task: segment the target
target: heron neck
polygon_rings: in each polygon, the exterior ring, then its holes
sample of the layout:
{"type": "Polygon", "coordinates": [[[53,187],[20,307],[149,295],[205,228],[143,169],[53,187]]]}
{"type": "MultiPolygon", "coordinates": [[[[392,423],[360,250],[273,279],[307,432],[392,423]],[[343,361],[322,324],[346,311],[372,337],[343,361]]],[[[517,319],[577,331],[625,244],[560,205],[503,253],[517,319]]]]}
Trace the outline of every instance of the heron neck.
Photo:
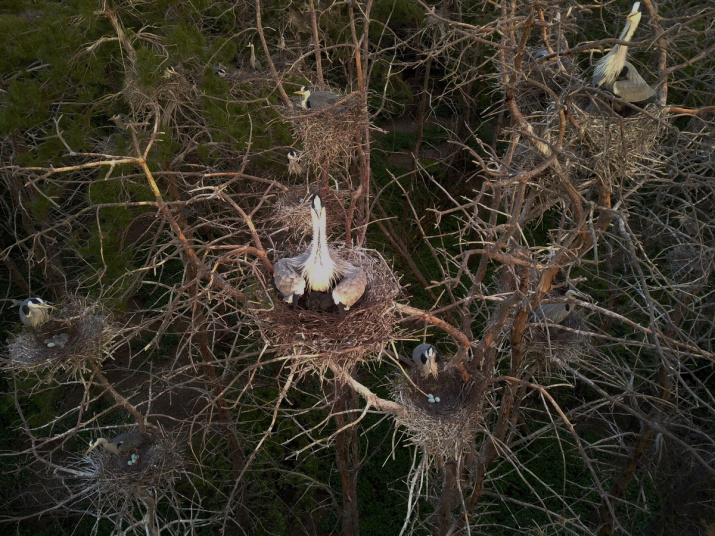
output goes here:
{"type": "Polygon", "coordinates": [[[330,254],[327,242],[326,227],[326,221],[324,216],[319,218],[312,212],[313,222],[313,238],[310,255],[305,265],[304,274],[311,289],[324,292],[328,291],[333,280],[335,269],[335,264],[330,254]]]}

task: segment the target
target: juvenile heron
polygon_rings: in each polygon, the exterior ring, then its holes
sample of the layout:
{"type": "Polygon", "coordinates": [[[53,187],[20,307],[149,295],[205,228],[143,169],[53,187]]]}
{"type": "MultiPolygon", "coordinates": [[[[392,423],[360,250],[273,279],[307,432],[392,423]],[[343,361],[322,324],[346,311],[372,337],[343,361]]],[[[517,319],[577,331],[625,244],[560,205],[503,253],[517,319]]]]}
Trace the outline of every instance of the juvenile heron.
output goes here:
{"type": "MultiPolygon", "coordinates": [[[[531,317],[530,322],[533,323],[543,322],[548,323],[559,324],[563,321],[573,312],[576,304],[568,303],[562,303],[544,304],[535,310],[531,317]]],[[[563,296],[567,299],[571,299],[577,297],[584,297],[581,293],[575,290],[571,289],[563,296]]]]}
{"type": "Polygon", "coordinates": [[[49,314],[48,309],[53,309],[54,307],[50,303],[46,302],[40,298],[34,297],[30,297],[21,302],[19,309],[20,319],[24,325],[33,328],[37,328],[49,320],[49,314]]]}
{"type": "Polygon", "coordinates": [[[332,293],[333,301],[337,305],[340,317],[345,318],[345,312],[351,308],[364,294],[367,283],[367,277],[365,272],[361,267],[357,267],[346,261],[346,272],[343,278],[334,289],[332,293]]]}
{"type": "MultiPolygon", "coordinates": [[[[632,64],[626,61],[628,49],[627,45],[615,44],[609,53],[597,62],[592,80],[593,85],[610,92],[627,102],[635,104],[644,104],[655,100],[656,92],[643,79],[632,64]]],[[[626,20],[626,24],[618,40],[629,42],[633,36],[641,18],[641,14],[639,10],[640,2],[635,2],[626,20]]],[[[617,112],[622,107],[614,106],[617,112]]]]}
{"type": "Polygon", "coordinates": [[[301,107],[307,110],[314,111],[326,109],[332,106],[341,100],[342,96],[330,91],[312,91],[305,86],[294,93],[302,96],[300,103],[301,107]]]}
{"type": "Polygon", "coordinates": [[[301,274],[301,265],[307,258],[309,254],[305,253],[296,257],[279,259],[274,265],[274,274],[273,278],[274,284],[277,290],[282,296],[284,301],[290,304],[295,309],[298,300],[305,292],[306,284],[306,280],[301,274]]]}
{"type": "Polygon", "coordinates": [[[341,277],[347,270],[346,262],[337,256],[332,256],[327,243],[326,220],[326,212],[320,195],[316,194],[313,198],[311,204],[311,216],[313,227],[313,237],[310,251],[308,256],[302,265],[302,276],[311,290],[326,292],[332,287],[333,283],[341,277]]]}
{"type": "Polygon", "coordinates": [[[413,349],[413,360],[416,364],[422,370],[421,374],[424,379],[430,375],[436,378],[438,373],[437,362],[439,361],[439,357],[436,348],[432,345],[428,343],[422,343],[413,349]]]}
{"type": "Polygon", "coordinates": [[[86,455],[95,448],[100,445],[106,450],[114,454],[126,454],[138,448],[144,443],[146,438],[138,432],[134,431],[135,432],[126,432],[118,435],[110,441],[101,437],[96,439],[90,443],[90,448],[84,453],[86,455]]]}
{"type": "Polygon", "coordinates": [[[289,174],[299,175],[303,175],[302,158],[302,152],[294,150],[289,150],[287,154],[288,164],[288,168],[289,174]]]}

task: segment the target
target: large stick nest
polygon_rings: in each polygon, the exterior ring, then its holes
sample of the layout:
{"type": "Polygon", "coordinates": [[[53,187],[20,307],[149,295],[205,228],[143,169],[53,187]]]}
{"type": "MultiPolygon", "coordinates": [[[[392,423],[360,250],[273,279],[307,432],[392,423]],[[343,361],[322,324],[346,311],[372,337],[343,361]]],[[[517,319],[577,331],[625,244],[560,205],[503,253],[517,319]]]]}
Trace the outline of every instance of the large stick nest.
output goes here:
{"type": "Polygon", "coordinates": [[[336,109],[309,113],[299,107],[287,111],[284,117],[291,123],[294,137],[302,140],[304,152],[302,157],[316,170],[330,165],[342,159],[349,160],[365,128],[365,117],[353,103],[348,102],[342,107],[336,109]]]}
{"type": "Polygon", "coordinates": [[[405,414],[396,416],[397,423],[406,428],[413,444],[420,446],[428,456],[432,456],[441,463],[460,459],[464,454],[473,450],[474,440],[484,418],[484,402],[486,381],[480,376],[473,376],[467,383],[455,368],[448,366],[441,370],[436,379],[430,376],[423,378],[419,369],[415,368],[408,378],[399,377],[392,387],[392,398],[406,408],[405,414]],[[439,402],[430,403],[428,397],[429,393],[439,398],[439,402]]]}
{"type": "Polygon", "coordinates": [[[8,344],[8,357],[2,361],[2,367],[8,370],[28,371],[46,368],[54,369],[84,369],[88,361],[101,362],[104,356],[102,350],[119,332],[119,327],[113,321],[110,314],[95,305],[89,305],[82,301],[70,301],[56,309],[49,321],[35,329],[27,328],[12,337],[8,344]]]}
{"type": "Polygon", "coordinates": [[[576,363],[592,350],[590,338],[585,331],[587,327],[586,323],[580,316],[578,311],[574,311],[559,324],[551,324],[547,326],[545,322],[527,324],[524,334],[523,344],[536,361],[538,371],[543,372],[548,376],[550,372],[552,363],[576,363]]]}
{"type": "Polygon", "coordinates": [[[120,503],[127,499],[135,499],[144,497],[148,489],[171,489],[179,477],[183,464],[179,443],[167,437],[149,437],[145,443],[133,452],[121,454],[114,454],[99,447],[85,457],[85,477],[92,482],[93,489],[116,499],[120,503]],[[128,465],[133,453],[139,457],[134,464],[128,465]]]}
{"type": "MultiPolygon", "coordinates": [[[[378,349],[395,337],[395,313],[394,300],[400,292],[400,285],[395,275],[380,254],[371,250],[345,248],[337,252],[344,259],[366,271],[367,285],[364,296],[347,311],[344,319],[340,320],[337,312],[333,313],[300,309],[294,310],[277,296],[273,297],[274,305],[271,309],[256,310],[257,321],[271,343],[291,354],[301,354],[301,359],[308,361],[322,361],[324,357],[348,359],[355,359],[378,349]]],[[[292,256],[292,252],[278,254],[276,258],[292,256]]]]}

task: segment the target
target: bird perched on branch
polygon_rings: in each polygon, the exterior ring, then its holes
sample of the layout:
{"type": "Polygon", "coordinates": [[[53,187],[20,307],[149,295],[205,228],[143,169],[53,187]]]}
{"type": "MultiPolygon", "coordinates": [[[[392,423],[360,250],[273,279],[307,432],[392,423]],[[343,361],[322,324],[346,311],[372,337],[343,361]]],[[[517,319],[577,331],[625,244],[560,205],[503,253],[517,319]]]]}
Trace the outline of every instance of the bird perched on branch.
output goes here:
{"type": "MultiPolygon", "coordinates": [[[[610,92],[627,102],[635,104],[643,104],[655,101],[656,94],[655,90],[647,84],[630,62],[626,61],[628,49],[627,45],[615,44],[609,53],[597,62],[592,80],[593,85],[610,92]]],[[[626,20],[626,25],[618,38],[622,41],[630,41],[633,36],[641,18],[640,2],[635,2],[626,20]]],[[[622,107],[614,103],[614,110],[621,111],[622,107]]]]}
{"type": "Polygon", "coordinates": [[[49,314],[48,309],[54,309],[54,306],[38,297],[32,297],[26,299],[20,303],[19,310],[20,319],[24,325],[32,328],[36,328],[47,322],[49,319],[49,314]]]}
{"type": "MultiPolygon", "coordinates": [[[[575,304],[566,302],[567,303],[562,303],[544,304],[535,310],[531,317],[530,322],[533,323],[544,322],[548,323],[559,324],[565,320],[573,311],[575,307],[575,304]]],[[[585,297],[581,293],[573,289],[569,289],[564,296],[567,299],[578,297],[585,297]]]]}
{"type": "Polygon", "coordinates": [[[431,375],[436,379],[438,374],[437,362],[439,361],[439,357],[436,348],[432,345],[428,343],[423,343],[414,348],[413,353],[413,360],[421,370],[421,376],[425,378],[431,375]]]}
{"type": "Polygon", "coordinates": [[[102,446],[106,450],[116,455],[128,453],[140,447],[145,442],[146,438],[138,432],[134,431],[120,434],[110,441],[101,437],[90,442],[90,448],[84,453],[86,455],[98,446],[102,446]]]}
{"type": "Polygon", "coordinates": [[[343,98],[339,95],[330,91],[312,91],[305,86],[294,93],[302,96],[300,103],[301,107],[307,110],[314,111],[326,109],[334,105],[343,98]]]}

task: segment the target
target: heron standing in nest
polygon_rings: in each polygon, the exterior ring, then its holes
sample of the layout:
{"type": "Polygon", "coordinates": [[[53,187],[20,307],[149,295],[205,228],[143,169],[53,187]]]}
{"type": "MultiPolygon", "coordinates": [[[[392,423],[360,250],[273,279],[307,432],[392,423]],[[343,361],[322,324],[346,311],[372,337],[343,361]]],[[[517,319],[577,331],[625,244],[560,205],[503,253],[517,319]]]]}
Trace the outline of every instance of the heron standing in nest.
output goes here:
{"type": "MultiPolygon", "coordinates": [[[[575,304],[567,302],[563,303],[544,304],[534,311],[529,322],[534,323],[544,322],[551,324],[559,324],[565,320],[574,310],[575,304]]],[[[578,297],[585,297],[583,294],[573,289],[569,289],[564,296],[566,300],[578,297]]]]}
{"type": "Polygon", "coordinates": [[[85,455],[89,454],[95,447],[101,446],[106,450],[116,455],[128,453],[139,448],[145,442],[146,438],[138,432],[134,431],[120,434],[110,441],[101,437],[97,438],[90,443],[90,447],[85,453],[85,455]]]}
{"type": "Polygon", "coordinates": [[[38,297],[32,297],[26,299],[20,303],[19,312],[21,322],[27,327],[36,328],[47,322],[49,319],[49,314],[48,309],[54,309],[54,306],[38,297]]]}
{"type": "Polygon", "coordinates": [[[302,267],[302,275],[310,289],[325,292],[329,291],[333,285],[347,270],[348,266],[339,256],[331,254],[327,241],[326,218],[326,212],[320,195],[316,194],[311,201],[311,216],[313,228],[313,237],[310,252],[302,267]]]}
{"type": "Polygon", "coordinates": [[[417,366],[421,369],[421,376],[425,378],[431,375],[435,378],[437,378],[438,372],[437,362],[439,361],[439,357],[436,348],[432,345],[428,343],[422,343],[413,349],[413,360],[417,366]]]}
{"type": "MultiPolygon", "coordinates": [[[[628,49],[627,45],[615,44],[609,53],[597,62],[592,80],[593,85],[610,92],[628,103],[643,105],[655,101],[656,93],[654,89],[647,84],[630,62],[626,61],[628,49]]],[[[627,42],[632,39],[641,18],[640,2],[635,2],[626,20],[626,24],[618,39],[627,42]]],[[[616,103],[614,107],[614,111],[621,111],[622,107],[616,103]]]]}
{"type": "Polygon", "coordinates": [[[300,90],[294,93],[300,95],[303,97],[299,103],[302,108],[311,111],[323,110],[332,106],[339,102],[342,97],[334,92],[328,91],[312,91],[305,86],[302,86],[300,90]]]}
{"type": "Polygon", "coordinates": [[[261,63],[257,60],[253,43],[250,43],[246,46],[251,49],[250,52],[249,64],[250,64],[252,70],[257,71],[261,71],[261,63]]]}

